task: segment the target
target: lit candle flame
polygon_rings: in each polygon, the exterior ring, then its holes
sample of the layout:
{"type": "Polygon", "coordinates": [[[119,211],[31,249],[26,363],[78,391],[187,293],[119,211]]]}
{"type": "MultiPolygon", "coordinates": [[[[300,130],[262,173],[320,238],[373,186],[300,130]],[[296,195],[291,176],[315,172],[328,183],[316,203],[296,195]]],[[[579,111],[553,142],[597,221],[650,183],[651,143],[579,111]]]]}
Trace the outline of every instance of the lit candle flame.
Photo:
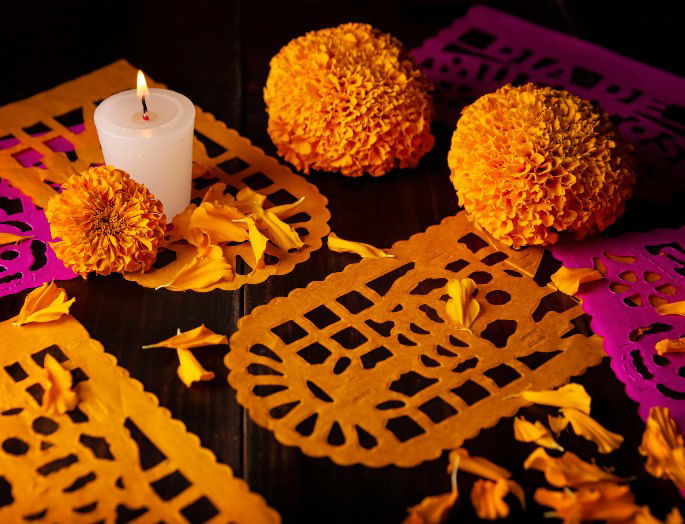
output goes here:
{"type": "Polygon", "coordinates": [[[149,92],[146,80],[144,75],[142,71],[138,69],[137,78],[137,95],[140,99],[143,107],[143,120],[149,120],[148,110],[146,101],[146,97],[150,98],[149,97],[149,92]]]}

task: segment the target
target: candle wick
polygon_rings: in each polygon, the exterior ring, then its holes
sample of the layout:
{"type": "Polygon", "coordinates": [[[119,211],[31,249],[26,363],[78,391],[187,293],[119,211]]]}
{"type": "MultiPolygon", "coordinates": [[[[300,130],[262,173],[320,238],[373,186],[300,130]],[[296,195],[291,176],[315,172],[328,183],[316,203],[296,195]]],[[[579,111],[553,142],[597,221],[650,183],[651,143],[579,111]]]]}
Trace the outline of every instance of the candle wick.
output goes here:
{"type": "Polygon", "coordinates": [[[149,121],[148,109],[147,106],[144,94],[141,98],[142,105],[143,109],[143,118],[145,121],[149,121]]]}

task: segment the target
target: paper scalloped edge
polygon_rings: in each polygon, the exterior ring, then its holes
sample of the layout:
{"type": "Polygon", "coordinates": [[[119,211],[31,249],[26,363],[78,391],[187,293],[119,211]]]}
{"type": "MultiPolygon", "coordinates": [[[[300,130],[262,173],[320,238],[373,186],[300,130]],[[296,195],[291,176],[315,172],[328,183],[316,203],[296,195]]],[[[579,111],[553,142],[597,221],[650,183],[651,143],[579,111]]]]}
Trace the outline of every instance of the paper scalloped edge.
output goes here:
{"type": "MultiPolygon", "coordinates": [[[[518,399],[511,399],[511,409],[504,410],[504,415],[491,412],[484,417],[486,422],[478,429],[471,434],[467,434],[461,442],[456,442],[452,448],[439,449],[419,460],[400,461],[390,464],[386,461],[382,462],[374,458],[364,463],[340,460],[325,453],[310,450],[309,442],[305,441],[303,445],[279,434],[272,427],[272,419],[268,418],[264,419],[247,406],[246,400],[247,392],[238,388],[234,382],[232,370],[227,364],[227,356],[224,356],[224,364],[228,368],[227,380],[230,386],[235,390],[237,399],[242,408],[247,410],[251,419],[260,426],[270,431],[277,441],[284,445],[300,449],[306,455],[317,458],[326,457],[339,466],[350,466],[359,464],[369,467],[383,467],[391,465],[402,467],[413,467],[430,460],[434,460],[441,456],[445,450],[459,447],[465,441],[476,437],[482,430],[492,428],[502,419],[511,417],[517,413],[519,409],[533,403],[518,399]]],[[[256,307],[248,314],[244,315],[238,320],[236,329],[229,339],[229,348],[233,347],[232,342],[237,332],[241,330],[248,317],[259,310],[292,298],[294,300],[315,284],[327,281],[340,273],[344,274],[353,270],[359,264],[370,263],[373,259],[363,259],[358,262],[348,264],[342,271],[331,273],[323,279],[312,281],[302,288],[296,288],[283,297],[278,297],[267,303],[256,307]]],[[[587,361],[585,367],[565,378],[560,383],[548,386],[552,388],[557,387],[569,382],[572,377],[582,376],[589,368],[599,365],[607,356],[605,352],[603,355],[598,355],[596,359],[587,361]]],[[[448,216],[443,218],[440,223],[431,225],[423,231],[415,233],[408,238],[392,243],[391,250],[411,241],[414,237],[427,233],[433,229],[441,227],[442,223],[452,217],[448,216]]],[[[594,336],[601,340],[603,349],[604,338],[593,331],[594,336]]],[[[556,290],[549,282],[545,287],[556,290]]],[[[548,314],[560,315],[552,311],[548,314]]]]}

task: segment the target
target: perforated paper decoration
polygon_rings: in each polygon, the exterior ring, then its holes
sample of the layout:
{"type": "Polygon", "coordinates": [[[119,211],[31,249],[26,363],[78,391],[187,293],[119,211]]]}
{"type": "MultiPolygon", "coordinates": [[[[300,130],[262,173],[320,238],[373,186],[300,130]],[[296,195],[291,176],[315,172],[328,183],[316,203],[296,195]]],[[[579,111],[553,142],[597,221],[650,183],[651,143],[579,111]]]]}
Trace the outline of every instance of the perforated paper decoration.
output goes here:
{"type": "Polygon", "coordinates": [[[491,8],[479,5],[470,9],[465,17],[457,20],[411,53],[436,86],[435,99],[436,104],[435,119],[454,124],[463,106],[507,83],[518,85],[529,82],[565,89],[596,103],[612,116],[622,134],[635,145],[642,176],[638,193],[652,201],[669,201],[671,193],[685,187],[685,80],[676,76],[567,35],[546,29],[491,8]],[[662,191],[665,183],[671,191],[662,191]]]}
{"type": "Polygon", "coordinates": [[[376,467],[388,465],[411,466],[438,456],[445,449],[452,448],[519,409],[523,402],[504,398],[526,388],[542,389],[558,386],[598,362],[603,354],[599,337],[580,334],[584,316],[577,302],[546,285],[540,286],[533,279],[543,251],[531,248],[517,253],[472,230],[472,226],[462,213],[404,241],[396,243],[390,251],[396,258],[368,259],[259,308],[239,321],[239,329],[230,339],[231,350],[224,361],[230,371],[228,378],[242,404],[257,423],[272,430],[281,443],[300,447],[307,455],[328,457],[340,464],[360,463],[376,467]],[[471,277],[476,283],[481,312],[470,332],[454,328],[446,314],[444,288],[449,279],[471,277]]]}
{"type": "Polygon", "coordinates": [[[144,391],[140,383],[130,378],[76,320],[68,316],[54,322],[15,327],[10,320],[0,323],[0,337],[6,350],[0,353],[0,505],[0,522],[141,522],[276,523],[280,520],[276,512],[268,507],[260,496],[251,492],[243,481],[235,478],[228,466],[217,463],[213,454],[200,446],[199,439],[187,431],[180,421],[172,419],[167,410],[159,406],[156,396],[144,391]],[[80,401],[76,409],[64,415],[48,415],[40,406],[46,382],[44,367],[45,354],[50,354],[71,373],[80,401]]]}
{"type": "Polygon", "coordinates": [[[597,263],[606,269],[606,279],[583,286],[578,296],[583,300],[583,308],[592,318],[592,329],[604,338],[604,347],[611,360],[611,366],[616,375],[625,385],[627,395],[640,404],[640,415],[645,419],[652,406],[668,406],[681,429],[685,426],[685,354],[656,355],[655,345],[660,339],[685,337],[685,317],[674,315],[659,315],[654,308],[662,303],[685,300],[684,280],[685,274],[685,227],[677,230],[662,229],[644,233],[632,233],[613,238],[599,237],[579,243],[570,243],[552,246],[552,253],[568,267],[592,267],[597,263]]]}
{"type": "MultiPolygon", "coordinates": [[[[44,207],[59,185],[71,175],[103,161],[93,121],[93,114],[97,103],[114,93],[132,88],[137,71],[128,62],[121,60],[110,65],[32,97],[0,108],[0,175],[13,186],[32,198],[36,205],[44,207]]],[[[210,184],[221,181],[227,184],[227,191],[234,193],[246,186],[266,195],[269,203],[278,205],[292,202],[304,196],[305,200],[296,214],[287,220],[300,234],[305,243],[303,248],[291,253],[284,252],[271,245],[267,248],[264,267],[257,268],[251,249],[247,243],[225,249],[225,256],[237,272],[235,280],[216,286],[228,290],[237,289],[247,283],[260,283],[273,274],[286,274],[321,246],[322,238],[329,232],[327,202],[313,185],[294,173],[209,114],[196,107],[194,163],[193,201],[198,202],[210,184]]],[[[144,286],[155,287],[170,282],[170,277],[193,255],[191,247],[179,246],[161,256],[154,270],[144,275],[135,274],[126,276],[144,286]]],[[[165,87],[151,80],[149,84],[155,87],[165,87]]]]}

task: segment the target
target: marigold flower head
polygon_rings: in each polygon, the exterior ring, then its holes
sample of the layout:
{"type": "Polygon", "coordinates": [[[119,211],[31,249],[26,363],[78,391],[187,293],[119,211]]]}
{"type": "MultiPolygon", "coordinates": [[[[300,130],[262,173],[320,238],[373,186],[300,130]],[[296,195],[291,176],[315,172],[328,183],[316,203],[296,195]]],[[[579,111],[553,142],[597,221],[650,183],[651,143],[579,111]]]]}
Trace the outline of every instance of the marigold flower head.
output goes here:
{"type": "Polygon", "coordinates": [[[92,167],[79,174],[73,175],[63,184],[61,193],[50,200],[46,212],[52,235],[57,241],[51,244],[57,256],[75,272],[83,276],[93,271],[99,274],[106,275],[112,272],[129,272],[149,269],[156,257],[157,250],[164,237],[166,221],[162,205],[147,188],[135,181],[125,172],[110,166],[92,167]]]}
{"type": "Polygon", "coordinates": [[[606,115],[587,101],[566,91],[528,84],[520,87],[505,86],[490,94],[485,95],[464,109],[453,136],[448,161],[460,203],[478,225],[506,244],[518,247],[531,244],[544,245],[556,243],[559,232],[573,232],[577,238],[601,231],[613,223],[623,213],[625,201],[631,196],[635,183],[635,175],[632,167],[631,146],[624,142],[606,115]]]}
{"type": "Polygon", "coordinates": [[[431,84],[407,54],[398,40],[365,24],[350,23],[308,33],[291,41],[272,59],[264,95],[269,116],[268,131],[281,156],[307,174],[311,168],[328,171],[338,171],[347,176],[359,176],[366,172],[374,176],[383,175],[395,167],[414,167],[421,157],[432,148],[434,141],[430,128],[432,112],[431,84]]]}

